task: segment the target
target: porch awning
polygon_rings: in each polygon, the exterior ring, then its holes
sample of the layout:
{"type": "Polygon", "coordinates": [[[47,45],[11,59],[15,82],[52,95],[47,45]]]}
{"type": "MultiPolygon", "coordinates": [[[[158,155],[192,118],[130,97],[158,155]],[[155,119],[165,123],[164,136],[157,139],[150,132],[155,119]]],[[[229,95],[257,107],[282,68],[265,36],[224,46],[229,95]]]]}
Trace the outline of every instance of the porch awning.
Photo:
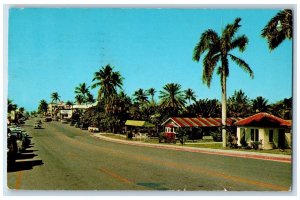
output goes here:
{"type": "Polygon", "coordinates": [[[146,121],[131,120],[127,120],[125,124],[127,126],[143,127],[155,127],[155,125],[150,123],[146,121]]]}

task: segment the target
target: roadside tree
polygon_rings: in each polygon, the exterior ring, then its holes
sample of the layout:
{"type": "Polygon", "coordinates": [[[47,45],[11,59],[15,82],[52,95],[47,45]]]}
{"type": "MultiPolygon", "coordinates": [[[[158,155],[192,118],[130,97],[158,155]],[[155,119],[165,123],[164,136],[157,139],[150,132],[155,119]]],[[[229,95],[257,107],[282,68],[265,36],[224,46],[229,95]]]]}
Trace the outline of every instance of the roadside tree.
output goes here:
{"type": "Polygon", "coordinates": [[[82,83],[80,84],[78,85],[80,86],[75,87],[75,94],[80,95],[83,97],[83,102],[81,103],[87,103],[87,99],[89,92],[89,87],[85,84],[87,83],[82,83]]]}
{"type": "Polygon", "coordinates": [[[248,43],[248,38],[244,35],[234,37],[241,25],[239,23],[241,20],[241,18],[236,18],[233,24],[228,24],[222,32],[222,34],[220,37],[213,29],[209,29],[202,34],[199,41],[196,45],[194,49],[193,56],[193,61],[200,62],[200,56],[207,52],[203,60],[203,70],[202,79],[203,83],[209,87],[213,76],[213,73],[219,62],[221,66],[217,68],[217,74],[220,75],[220,79],[222,90],[222,135],[223,147],[226,147],[226,137],[227,139],[226,130],[227,107],[226,104],[227,99],[226,96],[226,80],[229,74],[229,64],[228,57],[240,67],[249,74],[252,79],[254,76],[252,71],[248,64],[243,60],[230,53],[237,48],[240,52],[244,52],[248,43]]]}
{"type": "Polygon", "coordinates": [[[227,104],[228,110],[228,116],[231,117],[246,117],[250,115],[251,115],[252,110],[251,106],[251,102],[250,100],[245,93],[241,90],[237,91],[235,91],[233,95],[230,98],[229,96],[227,104]]]}
{"type": "Polygon", "coordinates": [[[48,102],[47,104],[46,99],[45,101],[44,99],[40,101],[38,108],[38,113],[45,115],[46,115],[48,108],[48,102]]]}
{"type": "Polygon", "coordinates": [[[187,107],[187,111],[185,114],[185,116],[190,117],[195,117],[212,118],[219,117],[221,114],[221,103],[216,99],[199,99],[199,100],[192,104],[187,107]]]}
{"type": "Polygon", "coordinates": [[[159,94],[160,101],[159,105],[161,110],[164,117],[165,118],[167,118],[171,116],[178,116],[185,108],[185,103],[184,94],[182,90],[181,89],[181,85],[176,83],[169,83],[164,86],[162,91],[160,91],[160,96],[159,94]]]}
{"type": "Polygon", "coordinates": [[[195,102],[196,102],[196,96],[194,91],[190,88],[186,89],[188,90],[184,90],[185,100],[188,100],[189,102],[189,106],[191,104],[191,100],[195,102]]]}

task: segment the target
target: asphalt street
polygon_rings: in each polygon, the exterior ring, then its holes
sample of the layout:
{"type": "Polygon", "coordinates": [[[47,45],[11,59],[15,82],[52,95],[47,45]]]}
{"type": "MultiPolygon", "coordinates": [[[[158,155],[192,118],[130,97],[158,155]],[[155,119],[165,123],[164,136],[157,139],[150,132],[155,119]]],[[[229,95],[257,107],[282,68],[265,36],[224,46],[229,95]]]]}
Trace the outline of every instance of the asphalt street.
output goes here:
{"type": "Polygon", "coordinates": [[[107,141],[94,137],[88,132],[60,122],[43,122],[43,129],[33,129],[34,120],[28,120],[24,126],[32,138],[32,145],[17,161],[15,166],[7,171],[7,185],[9,189],[26,190],[99,190],[103,191],[112,190],[146,190],[155,191],[159,190],[184,191],[290,191],[292,184],[292,164],[281,162],[229,156],[217,155],[195,152],[188,152],[142,146],[135,146],[107,141]]]}

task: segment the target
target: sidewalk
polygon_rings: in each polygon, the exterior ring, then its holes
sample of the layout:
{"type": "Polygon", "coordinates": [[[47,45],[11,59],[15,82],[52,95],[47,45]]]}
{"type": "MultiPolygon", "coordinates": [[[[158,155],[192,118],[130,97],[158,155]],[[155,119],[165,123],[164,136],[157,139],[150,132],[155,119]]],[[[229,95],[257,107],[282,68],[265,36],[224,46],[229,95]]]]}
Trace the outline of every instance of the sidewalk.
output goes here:
{"type": "Polygon", "coordinates": [[[164,144],[158,144],[148,143],[137,141],[133,141],[116,139],[104,136],[100,133],[94,133],[93,136],[103,140],[114,142],[118,143],[131,145],[136,146],[145,146],[154,148],[167,149],[181,151],[200,153],[219,155],[237,157],[248,158],[266,160],[274,161],[279,162],[291,163],[292,161],[291,155],[270,154],[266,153],[247,152],[243,151],[229,150],[216,149],[204,148],[189,147],[181,146],[175,146],[164,144]]]}

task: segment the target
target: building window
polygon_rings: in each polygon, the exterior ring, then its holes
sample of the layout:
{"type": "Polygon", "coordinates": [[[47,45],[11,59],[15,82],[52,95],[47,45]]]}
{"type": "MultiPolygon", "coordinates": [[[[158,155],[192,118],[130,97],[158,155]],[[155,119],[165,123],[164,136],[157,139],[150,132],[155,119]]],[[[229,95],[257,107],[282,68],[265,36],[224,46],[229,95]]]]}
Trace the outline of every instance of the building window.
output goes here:
{"type": "Polygon", "coordinates": [[[272,128],[270,131],[269,129],[269,142],[273,142],[273,132],[274,132],[272,128]]]}
{"type": "Polygon", "coordinates": [[[257,129],[255,129],[255,136],[254,141],[259,141],[259,130],[257,129]]]}
{"type": "Polygon", "coordinates": [[[251,129],[251,140],[254,141],[259,141],[259,130],[257,129],[251,129]]]}
{"type": "Polygon", "coordinates": [[[254,129],[251,129],[251,140],[254,141],[254,129]]]}

